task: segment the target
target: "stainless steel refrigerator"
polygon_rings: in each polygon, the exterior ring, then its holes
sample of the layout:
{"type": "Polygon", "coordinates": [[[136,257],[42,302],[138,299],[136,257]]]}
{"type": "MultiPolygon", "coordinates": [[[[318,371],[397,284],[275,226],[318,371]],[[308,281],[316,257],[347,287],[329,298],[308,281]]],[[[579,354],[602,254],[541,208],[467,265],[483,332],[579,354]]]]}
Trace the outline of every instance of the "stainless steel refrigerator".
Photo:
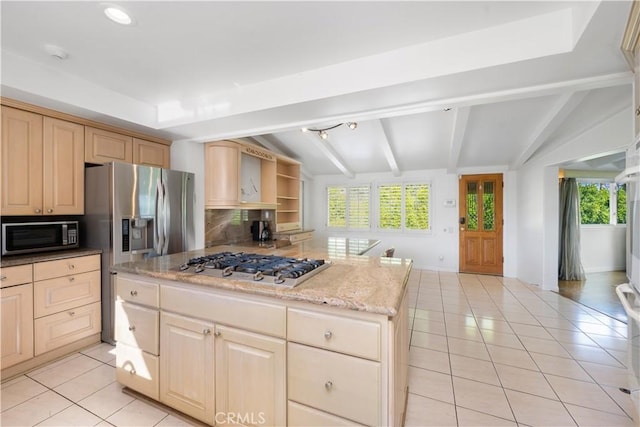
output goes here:
{"type": "Polygon", "coordinates": [[[102,249],[101,263],[102,271],[102,340],[114,344],[115,285],[109,268],[115,264],[185,251],[194,249],[194,230],[193,217],[194,195],[194,174],[146,166],[114,162],[85,169],[85,213],[81,228],[81,242],[85,247],[102,249]]]}

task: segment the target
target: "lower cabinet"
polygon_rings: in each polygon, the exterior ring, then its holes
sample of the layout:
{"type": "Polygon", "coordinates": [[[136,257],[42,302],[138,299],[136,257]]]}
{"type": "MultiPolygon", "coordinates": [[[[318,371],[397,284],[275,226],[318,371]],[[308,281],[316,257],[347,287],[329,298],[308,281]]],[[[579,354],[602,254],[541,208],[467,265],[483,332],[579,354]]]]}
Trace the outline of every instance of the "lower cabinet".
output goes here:
{"type": "Polygon", "coordinates": [[[160,339],[160,401],[182,412],[207,423],[213,424],[215,410],[214,387],[214,339],[213,335],[214,325],[210,323],[173,314],[161,312],[160,339]]]}
{"type": "Polygon", "coordinates": [[[0,289],[0,321],[1,345],[0,352],[1,354],[0,365],[3,369],[29,359],[33,357],[33,285],[29,283],[27,284],[0,289]]]}
{"type": "Polygon", "coordinates": [[[284,340],[225,326],[216,326],[215,372],[216,400],[216,425],[244,425],[258,425],[281,426],[286,425],[286,344],[284,340]]]}

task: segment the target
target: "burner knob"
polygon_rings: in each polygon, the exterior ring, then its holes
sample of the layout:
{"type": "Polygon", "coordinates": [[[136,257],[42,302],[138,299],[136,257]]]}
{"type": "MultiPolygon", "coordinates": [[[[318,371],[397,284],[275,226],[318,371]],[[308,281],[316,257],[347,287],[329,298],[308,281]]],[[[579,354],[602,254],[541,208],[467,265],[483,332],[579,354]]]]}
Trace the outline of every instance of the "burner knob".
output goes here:
{"type": "Polygon", "coordinates": [[[227,277],[232,275],[233,271],[232,267],[227,267],[223,269],[222,274],[223,277],[227,277]]]}
{"type": "Polygon", "coordinates": [[[258,271],[253,276],[253,280],[255,281],[259,281],[264,279],[264,276],[262,272],[258,271]]]}

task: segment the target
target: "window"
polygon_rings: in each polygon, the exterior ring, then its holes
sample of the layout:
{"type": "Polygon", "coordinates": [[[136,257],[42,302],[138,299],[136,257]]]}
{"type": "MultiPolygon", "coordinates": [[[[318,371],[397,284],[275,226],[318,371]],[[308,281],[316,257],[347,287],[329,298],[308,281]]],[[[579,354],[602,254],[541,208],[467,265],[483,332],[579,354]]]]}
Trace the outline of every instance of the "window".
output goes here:
{"type": "Polygon", "coordinates": [[[429,218],[429,195],[430,189],[428,184],[392,184],[378,186],[379,210],[379,228],[390,230],[420,230],[425,231],[430,229],[429,218]]]}
{"type": "Polygon", "coordinates": [[[624,184],[619,184],[603,182],[583,181],[579,181],[578,185],[580,197],[580,206],[581,224],[626,224],[626,188],[624,184]]]}
{"type": "Polygon", "coordinates": [[[370,186],[356,186],[352,187],[338,186],[329,186],[327,189],[327,204],[328,208],[327,217],[327,226],[334,228],[361,229],[365,229],[370,227],[369,218],[370,186]]]}

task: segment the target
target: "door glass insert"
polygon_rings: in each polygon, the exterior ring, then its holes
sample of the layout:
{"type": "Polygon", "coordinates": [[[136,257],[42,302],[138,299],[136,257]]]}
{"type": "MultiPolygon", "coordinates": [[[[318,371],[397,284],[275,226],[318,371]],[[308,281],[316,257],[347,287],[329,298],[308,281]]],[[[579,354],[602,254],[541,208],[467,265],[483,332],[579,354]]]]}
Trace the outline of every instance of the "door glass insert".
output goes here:
{"type": "Polygon", "coordinates": [[[467,230],[478,230],[478,186],[477,182],[469,182],[467,185],[467,204],[466,202],[467,209],[466,216],[467,230]]]}
{"type": "Polygon", "coordinates": [[[491,231],[495,230],[495,193],[494,182],[484,182],[483,195],[483,204],[482,208],[483,212],[483,230],[487,231],[491,231]]]}

